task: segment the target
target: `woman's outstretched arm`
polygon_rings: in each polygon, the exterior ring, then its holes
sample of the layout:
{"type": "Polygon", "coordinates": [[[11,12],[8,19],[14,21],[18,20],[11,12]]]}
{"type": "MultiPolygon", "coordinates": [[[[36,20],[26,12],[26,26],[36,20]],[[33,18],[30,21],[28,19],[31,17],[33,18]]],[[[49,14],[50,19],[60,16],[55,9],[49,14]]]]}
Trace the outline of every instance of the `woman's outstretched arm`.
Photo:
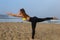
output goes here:
{"type": "Polygon", "coordinates": [[[16,17],[21,17],[20,13],[16,14],[11,13],[7,13],[8,15],[16,17]]]}

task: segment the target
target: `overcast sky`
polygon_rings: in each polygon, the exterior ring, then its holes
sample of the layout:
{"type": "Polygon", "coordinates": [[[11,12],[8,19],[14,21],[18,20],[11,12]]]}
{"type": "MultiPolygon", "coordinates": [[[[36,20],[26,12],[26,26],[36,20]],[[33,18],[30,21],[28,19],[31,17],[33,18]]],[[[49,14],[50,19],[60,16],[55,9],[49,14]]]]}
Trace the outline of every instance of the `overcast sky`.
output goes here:
{"type": "Polygon", "coordinates": [[[6,12],[18,13],[19,9],[24,8],[25,9],[27,14],[31,16],[44,17],[56,16],[56,17],[60,18],[60,0],[0,0],[0,14],[6,14],[6,12]]]}

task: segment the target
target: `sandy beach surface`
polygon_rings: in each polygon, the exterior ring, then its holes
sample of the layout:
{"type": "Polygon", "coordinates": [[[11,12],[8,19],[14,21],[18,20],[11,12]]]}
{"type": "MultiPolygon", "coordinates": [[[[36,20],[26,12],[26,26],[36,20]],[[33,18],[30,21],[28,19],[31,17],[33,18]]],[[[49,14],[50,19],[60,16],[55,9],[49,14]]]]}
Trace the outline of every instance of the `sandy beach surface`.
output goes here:
{"type": "MultiPolygon", "coordinates": [[[[13,22],[0,22],[0,40],[32,40],[31,37],[32,34],[30,33],[32,32],[31,23],[27,23],[13,22]]],[[[36,27],[35,38],[34,40],[60,40],[60,24],[48,23],[37,23],[36,27]]]]}

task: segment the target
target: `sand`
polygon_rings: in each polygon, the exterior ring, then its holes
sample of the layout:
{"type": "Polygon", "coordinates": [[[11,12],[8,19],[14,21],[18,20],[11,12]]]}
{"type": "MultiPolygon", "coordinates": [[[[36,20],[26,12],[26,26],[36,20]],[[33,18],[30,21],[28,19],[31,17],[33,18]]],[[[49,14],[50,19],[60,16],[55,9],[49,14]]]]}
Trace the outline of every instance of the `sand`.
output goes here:
{"type": "MultiPolygon", "coordinates": [[[[31,23],[26,23],[12,22],[0,22],[0,40],[32,40],[31,37],[32,33],[31,35],[32,30],[31,27],[31,23]]],[[[60,24],[55,24],[51,23],[47,24],[49,23],[37,23],[36,27],[35,38],[34,40],[60,40],[60,24]]]]}

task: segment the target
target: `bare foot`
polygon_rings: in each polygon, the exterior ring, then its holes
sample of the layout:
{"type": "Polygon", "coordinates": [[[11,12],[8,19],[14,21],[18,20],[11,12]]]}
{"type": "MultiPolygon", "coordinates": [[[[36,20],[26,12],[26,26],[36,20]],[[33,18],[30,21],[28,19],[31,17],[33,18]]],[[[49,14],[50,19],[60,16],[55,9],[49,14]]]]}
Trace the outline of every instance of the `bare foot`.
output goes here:
{"type": "Polygon", "coordinates": [[[54,20],[58,20],[58,18],[54,16],[53,19],[54,20]]]}

